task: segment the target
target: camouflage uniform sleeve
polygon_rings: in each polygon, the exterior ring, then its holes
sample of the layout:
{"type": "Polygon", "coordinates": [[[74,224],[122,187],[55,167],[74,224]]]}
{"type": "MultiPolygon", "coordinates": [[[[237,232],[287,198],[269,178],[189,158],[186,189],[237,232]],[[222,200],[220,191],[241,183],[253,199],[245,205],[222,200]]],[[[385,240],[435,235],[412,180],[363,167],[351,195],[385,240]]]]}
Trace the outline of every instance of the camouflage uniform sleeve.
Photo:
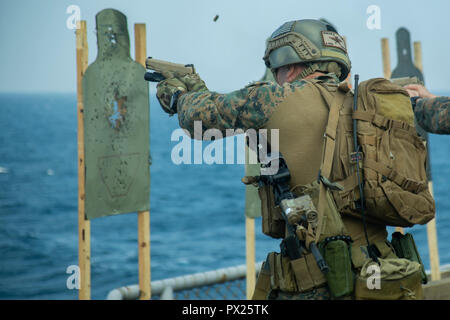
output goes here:
{"type": "Polygon", "coordinates": [[[435,98],[425,98],[417,100],[416,105],[414,109],[415,116],[418,124],[425,130],[432,133],[443,134],[450,134],[450,117],[449,113],[450,105],[450,97],[437,97],[435,98]]]}
{"type": "Polygon", "coordinates": [[[267,82],[256,82],[242,89],[226,94],[221,94],[209,91],[191,92],[184,94],[179,98],[177,107],[180,126],[189,131],[192,137],[194,137],[194,121],[201,121],[203,131],[209,129],[219,129],[225,137],[225,129],[239,129],[246,130],[252,128],[256,130],[264,126],[277,106],[283,99],[285,95],[286,87],[267,82]]]}

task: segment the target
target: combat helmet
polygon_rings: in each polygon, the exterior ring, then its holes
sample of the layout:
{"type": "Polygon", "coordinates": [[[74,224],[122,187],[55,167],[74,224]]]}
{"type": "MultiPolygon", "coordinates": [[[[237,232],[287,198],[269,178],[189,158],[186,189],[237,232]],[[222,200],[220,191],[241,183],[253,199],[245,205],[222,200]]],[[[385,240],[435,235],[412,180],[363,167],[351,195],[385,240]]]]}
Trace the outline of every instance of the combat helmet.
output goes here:
{"type": "Polygon", "coordinates": [[[340,68],[336,68],[340,71],[339,80],[345,80],[351,68],[351,63],[347,53],[345,41],[331,24],[325,21],[308,19],[287,22],[274,31],[267,42],[266,50],[263,59],[267,67],[273,71],[278,68],[287,65],[298,63],[305,63],[308,67],[301,76],[304,77],[318,70],[332,72],[333,68],[333,64],[328,64],[325,62],[334,62],[338,64],[340,68]],[[328,70],[322,70],[325,66],[329,66],[328,70]]]}

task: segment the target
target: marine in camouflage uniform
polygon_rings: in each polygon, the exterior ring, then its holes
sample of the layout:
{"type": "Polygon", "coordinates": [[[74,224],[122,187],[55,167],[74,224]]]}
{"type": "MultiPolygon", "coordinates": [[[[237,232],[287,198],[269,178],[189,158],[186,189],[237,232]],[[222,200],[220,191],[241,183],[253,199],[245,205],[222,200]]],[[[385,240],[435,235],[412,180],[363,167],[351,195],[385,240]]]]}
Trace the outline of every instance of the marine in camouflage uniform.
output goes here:
{"type": "MultiPolygon", "coordinates": [[[[203,131],[212,128],[221,130],[225,136],[225,129],[240,129],[244,130],[265,128],[267,123],[283,101],[292,93],[307,89],[312,86],[308,81],[298,78],[292,82],[285,83],[281,86],[275,83],[267,82],[256,82],[242,89],[226,94],[221,94],[209,91],[204,87],[196,92],[189,92],[180,96],[177,103],[177,108],[179,123],[181,127],[189,131],[194,138],[194,121],[201,121],[203,131]]],[[[269,299],[282,300],[330,300],[330,294],[326,286],[307,292],[294,294],[289,292],[275,291],[271,292],[269,299]]],[[[334,73],[319,75],[316,79],[325,83],[338,84],[339,80],[334,73]]],[[[311,112],[310,106],[300,105],[298,109],[304,109],[306,115],[311,112]]],[[[316,168],[309,171],[316,175],[316,168]]],[[[309,160],[308,164],[319,164],[309,160]]],[[[294,173],[292,177],[298,177],[294,173]]],[[[284,149],[280,148],[282,154],[284,149]]],[[[311,178],[307,177],[305,181],[311,178]]]]}
{"type": "Polygon", "coordinates": [[[450,134],[450,97],[435,97],[433,98],[422,98],[417,100],[414,109],[414,113],[418,124],[426,131],[431,133],[442,134],[450,134]]]}
{"type": "MultiPolygon", "coordinates": [[[[283,68],[299,64],[303,66],[303,70],[294,78],[289,81],[265,82],[255,82],[242,89],[225,94],[210,91],[197,74],[182,76],[168,72],[162,72],[166,79],[157,85],[157,97],[164,110],[171,115],[178,113],[179,125],[191,133],[191,137],[195,137],[194,130],[194,121],[202,121],[202,131],[213,128],[224,132],[228,129],[242,129],[279,128],[279,150],[283,155],[291,173],[291,186],[306,185],[317,179],[322,157],[323,137],[328,119],[328,106],[311,80],[335,92],[340,81],[345,80],[351,68],[347,54],[344,40],[331,25],[315,20],[302,20],[285,23],[271,35],[264,59],[267,65],[275,75],[283,68]]],[[[308,292],[288,292],[273,290],[268,296],[272,299],[282,299],[321,300],[330,298],[329,290],[326,286],[316,288],[308,292]]],[[[352,217],[342,217],[356,247],[365,243],[362,221],[352,217]]],[[[367,224],[367,233],[371,242],[387,240],[386,226],[367,224]]]]}

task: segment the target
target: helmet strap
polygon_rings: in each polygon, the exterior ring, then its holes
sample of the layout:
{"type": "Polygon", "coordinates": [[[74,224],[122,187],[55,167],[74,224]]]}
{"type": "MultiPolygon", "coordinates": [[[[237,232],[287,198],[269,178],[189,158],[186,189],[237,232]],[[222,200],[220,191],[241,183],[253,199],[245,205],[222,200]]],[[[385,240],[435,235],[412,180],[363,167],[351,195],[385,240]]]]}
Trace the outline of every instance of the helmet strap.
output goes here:
{"type": "Polygon", "coordinates": [[[316,63],[312,63],[314,64],[311,64],[300,73],[299,78],[302,79],[312,74],[318,70],[319,70],[319,65],[316,63]]]}
{"type": "Polygon", "coordinates": [[[312,74],[317,71],[321,71],[325,73],[329,73],[330,72],[335,73],[338,78],[341,76],[341,70],[336,62],[320,62],[318,63],[314,63],[310,64],[299,74],[298,79],[302,79],[312,74]]]}

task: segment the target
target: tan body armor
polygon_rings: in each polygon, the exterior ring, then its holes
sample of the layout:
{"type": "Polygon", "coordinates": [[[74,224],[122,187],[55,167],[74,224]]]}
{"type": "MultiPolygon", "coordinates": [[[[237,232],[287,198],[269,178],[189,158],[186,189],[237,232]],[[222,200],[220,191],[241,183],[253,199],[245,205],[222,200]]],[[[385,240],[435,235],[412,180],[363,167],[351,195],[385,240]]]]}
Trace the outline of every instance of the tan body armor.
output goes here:
{"type": "MultiPolygon", "coordinates": [[[[258,279],[255,297],[261,299],[264,294],[261,285],[284,292],[306,292],[313,291],[328,285],[335,297],[349,297],[353,294],[354,282],[352,270],[357,271],[357,291],[362,292],[367,278],[359,278],[359,271],[369,263],[367,253],[363,221],[356,215],[340,214],[342,207],[338,208],[330,190],[317,182],[319,171],[332,181],[339,181],[344,184],[343,189],[351,198],[346,204],[356,201],[360,193],[351,190],[355,189],[354,181],[348,182],[344,178],[352,176],[352,165],[347,165],[353,146],[351,132],[351,117],[343,115],[352,113],[353,95],[346,86],[329,83],[314,79],[299,90],[293,90],[279,106],[267,124],[266,129],[279,129],[279,150],[283,155],[291,174],[290,186],[292,191],[298,196],[309,194],[322,217],[312,237],[312,230],[297,230],[298,237],[302,240],[306,240],[306,248],[311,239],[323,244],[323,253],[325,257],[329,254],[334,262],[335,274],[324,276],[318,268],[311,253],[305,252],[302,258],[291,261],[280,253],[270,253],[261,274],[266,276],[266,281],[258,279]],[[341,240],[327,246],[328,240],[341,235],[349,235],[353,241],[352,245],[341,240]],[[270,284],[268,280],[268,269],[266,265],[270,265],[270,284]],[[337,284],[333,292],[333,281],[337,284]],[[348,278],[345,282],[341,278],[348,278]]],[[[272,187],[266,186],[259,189],[262,204],[263,232],[271,237],[285,238],[287,234],[284,221],[279,208],[274,207],[272,187]]],[[[380,260],[387,259],[385,265],[398,258],[387,239],[386,224],[374,223],[375,218],[366,223],[367,238],[377,247],[380,260]]],[[[416,281],[419,265],[414,263],[414,268],[410,268],[411,290],[415,293],[406,297],[421,298],[421,285],[416,281]]],[[[405,296],[398,285],[389,281],[389,277],[385,277],[393,288],[400,290],[391,296],[400,297],[405,296]]],[[[371,296],[365,293],[360,296],[366,298],[371,296]]],[[[405,265],[413,264],[407,261],[405,265]]]]}
{"type": "MultiPolygon", "coordinates": [[[[294,191],[296,187],[306,185],[316,181],[322,160],[325,127],[327,126],[329,107],[314,84],[307,84],[302,89],[291,92],[287,97],[278,107],[266,125],[266,129],[279,129],[279,148],[284,157],[291,174],[291,180],[290,184],[294,191]]],[[[355,244],[364,244],[363,233],[363,225],[360,219],[344,216],[342,219],[355,244]]],[[[370,241],[384,241],[387,237],[386,226],[368,223],[368,235],[370,241]]],[[[338,91],[337,84],[322,83],[318,84],[329,90],[331,99],[338,91]]],[[[284,229],[282,234],[277,234],[279,238],[284,237],[284,229]]],[[[351,104],[351,96],[345,102],[351,104]]],[[[271,189],[267,196],[271,197],[271,189]]],[[[335,151],[335,157],[340,156],[335,151]]]]}

